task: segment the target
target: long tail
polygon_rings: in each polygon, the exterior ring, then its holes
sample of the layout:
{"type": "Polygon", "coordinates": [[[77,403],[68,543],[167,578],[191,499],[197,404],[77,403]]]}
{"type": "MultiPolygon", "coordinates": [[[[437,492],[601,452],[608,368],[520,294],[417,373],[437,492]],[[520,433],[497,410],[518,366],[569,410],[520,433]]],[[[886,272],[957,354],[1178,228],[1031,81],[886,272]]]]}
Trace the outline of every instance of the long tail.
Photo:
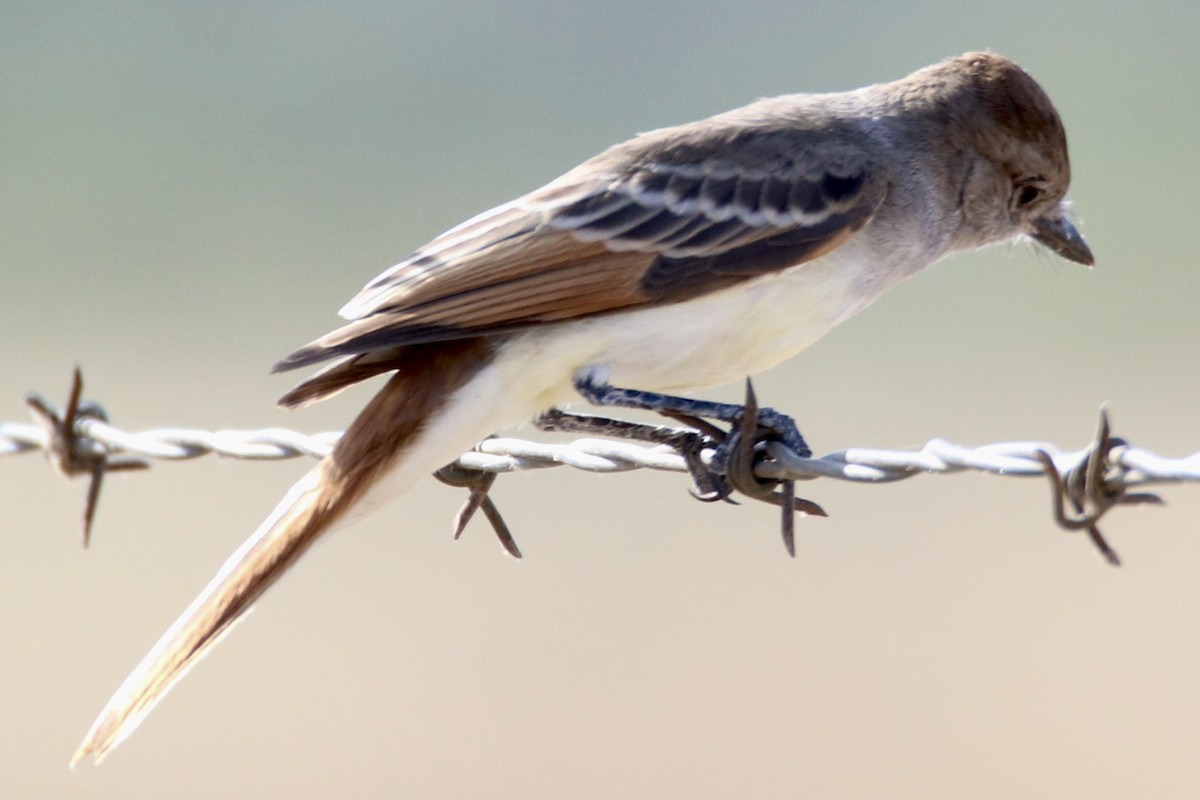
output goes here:
{"type": "Polygon", "coordinates": [[[404,473],[394,479],[396,492],[443,464],[475,440],[491,431],[458,431],[472,440],[430,445],[422,435],[453,400],[457,391],[490,362],[493,348],[480,340],[463,340],[421,350],[377,394],[347,430],[332,453],[296,483],[255,533],[230,557],[207,586],[134,669],[101,712],[71,761],[72,766],[91,754],[97,763],[133,731],[161,698],[229,630],[234,623],[321,536],[346,518],[346,513],[383,474],[404,473]]]}

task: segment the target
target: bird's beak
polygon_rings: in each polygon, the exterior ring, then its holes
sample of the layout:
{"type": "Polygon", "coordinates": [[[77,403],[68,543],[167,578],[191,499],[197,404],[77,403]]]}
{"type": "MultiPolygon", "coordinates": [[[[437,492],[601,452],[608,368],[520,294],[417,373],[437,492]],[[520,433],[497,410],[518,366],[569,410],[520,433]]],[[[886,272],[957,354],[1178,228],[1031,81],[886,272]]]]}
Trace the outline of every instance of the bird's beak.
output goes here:
{"type": "Polygon", "coordinates": [[[1052,215],[1040,217],[1035,221],[1031,235],[1034,239],[1060,256],[1067,259],[1091,267],[1094,263],[1094,258],[1086,242],[1072,223],[1062,213],[1052,213],[1052,215]]]}

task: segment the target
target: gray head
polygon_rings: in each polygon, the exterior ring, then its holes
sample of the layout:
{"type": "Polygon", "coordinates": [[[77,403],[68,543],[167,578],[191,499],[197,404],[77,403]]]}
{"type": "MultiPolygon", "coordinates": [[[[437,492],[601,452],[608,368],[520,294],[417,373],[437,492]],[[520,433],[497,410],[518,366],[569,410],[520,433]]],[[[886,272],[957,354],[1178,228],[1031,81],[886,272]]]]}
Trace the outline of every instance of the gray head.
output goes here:
{"type": "Polygon", "coordinates": [[[919,71],[902,80],[906,107],[924,107],[927,121],[950,133],[950,144],[959,157],[951,179],[956,180],[960,229],[956,238],[959,245],[972,248],[1026,234],[1066,259],[1089,265],[1094,262],[1090,249],[1068,218],[1065,197],[1071,179],[1066,134],[1059,116],[1048,97],[1034,79],[1010,60],[992,53],[967,53],[919,71]]]}

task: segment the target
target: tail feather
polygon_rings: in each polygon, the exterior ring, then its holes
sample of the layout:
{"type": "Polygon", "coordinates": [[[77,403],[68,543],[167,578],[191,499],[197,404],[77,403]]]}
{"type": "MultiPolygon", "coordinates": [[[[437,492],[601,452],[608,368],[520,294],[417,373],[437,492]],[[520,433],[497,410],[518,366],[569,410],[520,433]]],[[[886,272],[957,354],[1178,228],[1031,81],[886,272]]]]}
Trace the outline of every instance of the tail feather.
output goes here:
{"type": "Polygon", "coordinates": [[[384,373],[403,367],[411,348],[389,348],[382,351],[345,357],[314,373],[282,396],[278,401],[278,405],[285,408],[300,408],[330,397],[354,384],[384,373]]]}
{"type": "Polygon", "coordinates": [[[90,754],[98,761],[129,735],[175,683],[203,656],[310,545],[329,527],[339,508],[323,503],[322,480],[326,471],[324,462],[299,481],[255,534],[228,559],[210,583],[160,639],[118,689],[95,722],[71,762],[72,766],[90,754]]]}
{"type": "MultiPolygon", "coordinates": [[[[491,359],[492,349],[487,342],[466,340],[434,347],[410,350],[403,368],[383,387],[346,431],[331,454],[297,482],[253,535],[230,557],[206,587],[136,667],[101,712],[71,761],[72,766],[90,755],[98,762],[133,731],[155,705],[230,629],[249,608],[316,540],[333,528],[368,488],[405,456],[406,449],[459,388],[491,359]]],[[[414,477],[440,467],[441,463],[414,465],[414,477]]]]}

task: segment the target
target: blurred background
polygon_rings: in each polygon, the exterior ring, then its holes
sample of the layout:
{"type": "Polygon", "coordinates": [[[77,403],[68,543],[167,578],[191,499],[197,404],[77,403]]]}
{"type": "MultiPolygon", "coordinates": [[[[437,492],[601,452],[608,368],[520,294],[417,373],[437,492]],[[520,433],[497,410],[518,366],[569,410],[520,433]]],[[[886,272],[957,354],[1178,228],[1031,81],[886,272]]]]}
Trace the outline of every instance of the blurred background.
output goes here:
{"type": "MultiPolygon", "coordinates": [[[[796,560],[785,557],[772,507],[697,504],[683,476],[639,473],[603,477],[564,470],[501,478],[494,493],[527,557],[510,561],[481,522],[454,543],[448,529],[463,495],[431,480],[390,509],[314,550],[103,766],[67,772],[67,759],[117,684],[308,464],[202,460],[109,479],[89,552],[77,540],[85,484],[65,484],[35,454],[1,459],[0,794],[5,797],[824,797],[1193,797],[1199,779],[1200,489],[1166,488],[1167,508],[1119,509],[1102,526],[1127,565],[1110,569],[1082,538],[1056,529],[1044,481],[955,474],[872,488],[820,482],[803,487],[832,517],[801,522],[796,560]]],[[[1196,368],[1199,194],[1196,5],[1058,3],[547,2],[71,3],[8,1],[0,9],[0,420],[26,421],[22,393],[35,389],[61,403],[75,363],[116,424],[137,430],[155,427],[341,429],[368,396],[369,388],[287,415],[273,401],[300,376],[268,376],[272,361],[336,324],[336,310],[367,280],[443,229],[552,178],[608,145],[640,131],[703,117],[769,94],[846,89],[895,78],[949,55],[985,47],[1017,59],[1052,95],[1070,131],[1076,208],[1099,263],[1090,271],[1021,245],[959,256],[906,283],[801,356],[757,380],[760,399],[796,415],[814,448],[915,447],[935,436],[970,445],[1024,438],[1082,447],[1107,401],[1118,433],[1168,456],[1200,450],[1196,368]]]]}

